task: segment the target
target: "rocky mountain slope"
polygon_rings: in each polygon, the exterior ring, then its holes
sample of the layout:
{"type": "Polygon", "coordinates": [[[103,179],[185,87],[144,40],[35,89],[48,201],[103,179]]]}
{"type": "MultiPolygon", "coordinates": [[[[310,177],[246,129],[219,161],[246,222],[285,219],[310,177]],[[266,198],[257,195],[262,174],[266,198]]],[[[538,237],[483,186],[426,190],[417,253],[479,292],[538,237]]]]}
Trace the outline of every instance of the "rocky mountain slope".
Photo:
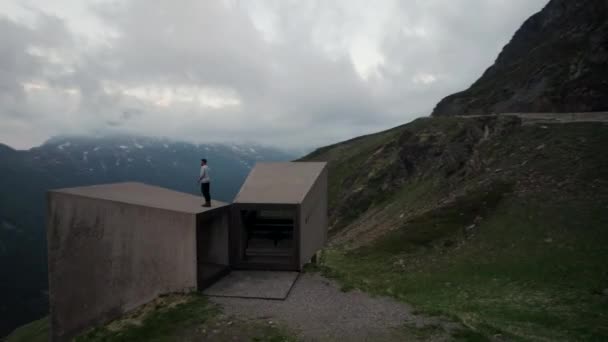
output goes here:
{"type": "Polygon", "coordinates": [[[253,145],[206,144],[197,145],[164,139],[128,136],[96,137],[59,137],[51,139],[43,145],[24,151],[15,150],[0,143],[0,238],[0,336],[19,324],[46,315],[46,257],[44,222],[45,208],[45,190],[55,188],[131,180],[144,182],[187,192],[198,194],[197,177],[201,157],[209,158],[213,181],[212,195],[217,199],[230,202],[256,161],[282,161],[294,159],[294,155],[276,149],[253,145]]]}
{"type": "Polygon", "coordinates": [[[608,338],[608,332],[603,329],[608,321],[604,308],[608,306],[608,218],[608,156],[602,151],[608,143],[608,123],[531,123],[514,116],[482,116],[473,118],[451,117],[423,118],[394,129],[320,149],[303,160],[329,161],[331,248],[326,251],[320,268],[329,276],[339,279],[346,288],[356,288],[401,299],[422,310],[455,317],[473,330],[489,339],[506,340],[599,340],[608,338]]]}
{"type": "Polygon", "coordinates": [[[551,0],[542,11],[528,19],[504,48],[493,65],[468,90],[444,98],[434,109],[433,116],[465,115],[482,115],[496,113],[531,112],[575,112],[608,111],[608,28],[608,2],[604,0],[551,0]]]}

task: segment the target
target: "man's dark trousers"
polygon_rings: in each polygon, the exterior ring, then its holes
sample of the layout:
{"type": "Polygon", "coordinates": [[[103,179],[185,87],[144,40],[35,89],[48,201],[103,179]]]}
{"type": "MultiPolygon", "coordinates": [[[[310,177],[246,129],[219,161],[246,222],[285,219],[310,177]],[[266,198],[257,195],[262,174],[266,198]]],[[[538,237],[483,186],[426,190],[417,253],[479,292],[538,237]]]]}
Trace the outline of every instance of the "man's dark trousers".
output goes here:
{"type": "Polygon", "coordinates": [[[210,203],[211,202],[210,191],[210,183],[208,182],[206,183],[201,183],[201,191],[205,199],[206,203],[210,203]]]}

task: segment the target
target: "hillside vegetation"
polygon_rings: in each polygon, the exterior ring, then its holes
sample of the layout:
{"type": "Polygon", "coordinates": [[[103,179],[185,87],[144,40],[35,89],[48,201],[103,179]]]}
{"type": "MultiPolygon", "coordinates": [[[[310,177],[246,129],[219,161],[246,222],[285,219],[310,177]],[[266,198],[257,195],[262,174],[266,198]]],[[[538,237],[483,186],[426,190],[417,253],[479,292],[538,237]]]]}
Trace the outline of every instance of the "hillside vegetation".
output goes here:
{"type": "Polygon", "coordinates": [[[528,124],[510,115],[471,118],[453,117],[424,118],[394,129],[320,149],[303,160],[329,161],[332,247],[325,252],[321,265],[323,273],[341,281],[345,289],[356,288],[401,299],[424,311],[453,317],[487,338],[534,340],[605,340],[608,336],[608,175],[608,157],[604,150],[608,143],[608,125],[600,123],[528,124]]]}
{"type": "MultiPolygon", "coordinates": [[[[221,308],[211,303],[204,297],[200,295],[183,295],[175,294],[160,297],[129,314],[102,327],[93,329],[75,338],[73,342],[91,342],[112,341],[116,342],[183,341],[255,341],[286,342],[295,341],[293,335],[283,327],[271,321],[257,320],[245,320],[227,316],[223,314],[221,308]]],[[[18,328],[6,338],[6,342],[47,342],[49,338],[49,322],[47,317],[18,328]]]]}

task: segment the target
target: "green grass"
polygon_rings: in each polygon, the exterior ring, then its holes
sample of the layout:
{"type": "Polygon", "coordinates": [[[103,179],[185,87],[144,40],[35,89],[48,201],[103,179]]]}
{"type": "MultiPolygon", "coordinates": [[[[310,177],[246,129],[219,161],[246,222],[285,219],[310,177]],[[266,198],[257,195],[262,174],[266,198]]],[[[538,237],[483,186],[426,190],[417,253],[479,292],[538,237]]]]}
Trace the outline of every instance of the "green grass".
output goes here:
{"type": "MultiPolygon", "coordinates": [[[[434,119],[424,118],[415,120],[408,124],[375,134],[355,139],[320,149],[301,159],[307,161],[328,161],[330,180],[328,188],[329,196],[331,234],[334,235],[354,221],[369,209],[384,204],[390,204],[406,183],[411,185],[422,182],[433,184],[429,190],[435,192],[438,199],[444,190],[449,190],[452,185],[450,181],[446,182],[446,175],[461,171],[462,165],[467,158],[475,138],[483,136],[483,125],[473,120],[464,120],[459,118],[443,117],[434,119]]],[[[496,121],[511,121],[508,119],[500,119],[496,121]]]]}
{"type": "Polygon", "coordinates": [[[605,207],[596,202],[579,199],[576,203],[555,203],[549,198],[536,198],[523,201],[510,195],[503,199],[491,191],[482,196],[470,196],[457,201],[462,205],[434,211],[420,217],[369,246],[350,251],[336,249],[325,252],[320,268],[324,273],[339,280],[345,289],[358,288],[372,293],[392,296],[412,304],[427,313],[446,315],[457,319],[470,329],[461,333],[471,339],[480,339],[498,334],[518,340],[608,340],[608,297],[600,294],[602,289],[608,287],[608,218],[605,214],[605,207]],[[479,215],[485,217],[469,234],[463,229],[479,215]],[[486,209],[477,210],[475,203],[486,203],[486,209]],[[452,240],[453,244],[445,244],[445,240],[452,240]]]}
{"type": "Polygon", "coordinates": [[[608,340],[608,296],[603,294],[608,288],[608,162],[605,149],[608,144],[608,125],[592,123],[552,124],[522,126],[514,118],[434,118],[417,120],[390,131],[324,148],[304,159],[309,160],[327,160],[330,164],[330,210],[333,236],[342,237],[348,233],[345,244],[325,252],[320,268],[325,274],[340,280],[344,292],[356,288],[373,293],[392,296],[413,304],[424,311],[455,318],[468,327],[453,338],[481,340],[498,335],[517,340],[608,340]],[[455,201],[444,201],[456,195],[455,201]],[[364,246],[352,251],[351,246],[364,246]],[[402,171],[409,164],[412,170],[402,171]]]}
{"type": "MultiPolygon", "coordinates": [[[[319,267],[325,274],[340,281],[344,292],[356,288],[376,294],[389,295],[412,304],[424,312],[451,317],[461,322],[467,328],[453,335],[455,339],[486,340],[496,335],[516,340],[608,340],[608,260],[608,159],[604,149],[608,144],[608,125],[590,123],[552,124],[521,126],[517,119],[507,118],[435,118],[417,120],[388,132],[325,148],[304,159],[328,160],[330,164],[331,213],[333,222],[343,222],[333,226],[335,236],[356,228],[346,244],[326,251],[319,267]],[[378,191],[388,181],[391,187],[378,191]],[[409,162],[412,170],[403,171],[409,162]],[[361,168],[374,173],[360,173],[361,168]],[[363,246],[352,251],[351,246],[363,246]]],[[[426,328],[418,334],[431,336],[437,332],[426,328]]]]}
{"type": "MultiPolygon", "coordinates": [[[[319,149],[301,160],[308,161],[328,161],[329,174],[332,180],[328,185],[328,199],[331,210],[340,211],[340,219],[336,221],[337,215],[333,215],[330,223],[336,228],[330,233],[334,233],[351,222],[361,213],[380,200],[375,194],[368,196],[345,199],[345,191],[350,192],[360,186],[368,172],[377,171],[378,180],[382,180],[383,171],[390,168],[390,164],[395,160],[395,148],[390,146],[391,142],[395,141],[402,132],[404,125],[389,130],[366,136],[361,137],[319,149]],[[380,158],[373,158],[374,164],[369,164],[370,156],[381,154],[380,158]]],[[[381,195],[388,191],[373,190],[381,195]]]]}
{"type": "Polygon", "coordinates": [[[95,329],[75,339],[76,342],[95,341],[163,341],[174,340],[176,334],[194,325],[203,324],[219,314],[219,309],[208,303],[206,298],[201,296],[193,296],[188,302],[172,307],[159,307],[145,317],[141,325],[129,325],[124,329],[120,329],[116,331],[111,330],[107,327],[103,327],[95,329]]]}
{"type": "MultiPolygon", "coordinates": [[[[75,338],[74,342],[97,342],[150,341],[154,342],[169,341],[197,340],[214,341],[244,341],[287,342],[295,341],[294,335],[281,325],[269,324],[265,321],[251,320],[247,321],[232,317],[227,317],[222,314],[219,307],[208,302],[205,296],[197,295],[190,295],[184,300],[177,302],[168,301],[149,304],[135,312],[105,326],[93,329],[75,338]]],[[[48,317],[21,327],[7,337],[7,342],[48,342],[49,330],[48,317]]]]}
{"type": "Polygon", "coordinates": [[[49,338],[48,334],[49,328],[49,323],[48,316],[44,318],[22,326],[18,328],[10,335],[6,338],[6,342],[48,342],[49,338]]]}
{"type": "Polygon", "coordinates": [[[244,321],[236,318],[223,316],[219,307],[209,303],[206,297],[199,295],[192,295],[187,302],[176,306],[163,306],[156,308],[143,320],[141,325],[131,325],[119,330],[109,329],[109,326],[99,328],[77,338],[75,342],[128,341],[176,341],[198,339],[212,341],[231,341],[235,339],[249,341],[290,342],[295,338],[283,327],[276,325],[269,325],[265,322],[251,321],[244,321]]]}

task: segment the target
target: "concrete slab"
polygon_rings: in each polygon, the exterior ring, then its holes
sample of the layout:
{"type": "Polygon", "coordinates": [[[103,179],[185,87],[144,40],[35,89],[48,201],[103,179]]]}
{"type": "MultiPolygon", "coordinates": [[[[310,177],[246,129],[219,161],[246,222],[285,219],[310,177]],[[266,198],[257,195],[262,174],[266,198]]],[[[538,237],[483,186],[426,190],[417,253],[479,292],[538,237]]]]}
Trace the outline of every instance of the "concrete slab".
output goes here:
{"type": "Polygon", "coordinates": [[[326,166],[326,162],[258,162],[253,168],[235,198],[234,203],[283,204],[297,204],[302,202],[326,166]]]}
{"type": "Polygon", "coordinates": [[[176,191],[160,187],[137,182],[125,182],[121,183],[104,184],[60,189],[48,190],[52,192],[65,193],[84,197],[107,200],[117,202],[137,205],[186,213],[191,213],[196,214],[211,211],[228,205],[229,204],[213,200],[212,207],[201,207],[204,201],[202,197],[176,191]]]}
{"type": "Polygon", "coordinates": [[[214,284],[205,290],[203,294],[210,296],[266,299],[283,300],[287,298],[292,287],[299,276],[299,272],[261,271],[232,271],[231,273],[214,284]]]}

